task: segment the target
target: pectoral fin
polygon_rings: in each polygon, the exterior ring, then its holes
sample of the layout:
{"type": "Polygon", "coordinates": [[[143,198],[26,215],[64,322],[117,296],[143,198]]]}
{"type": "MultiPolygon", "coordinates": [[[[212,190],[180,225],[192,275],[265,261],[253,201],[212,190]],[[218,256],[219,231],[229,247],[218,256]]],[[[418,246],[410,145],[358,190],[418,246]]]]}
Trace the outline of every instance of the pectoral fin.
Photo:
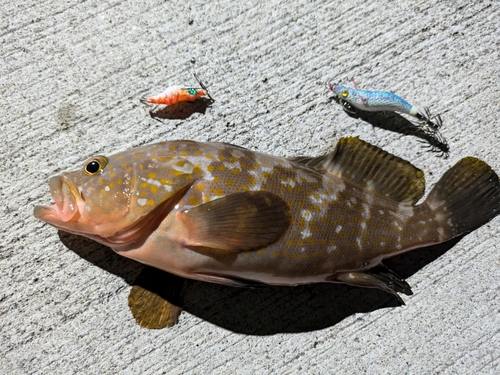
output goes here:
{"type": "Polygon", "coordinates": [[[182,225],[182,241],[184,246],[200,246],[232,251],[236,252],[256,249],[270,245],[279,239],[286,231],[290,223],[290,210],[286,202],[275,194],[265,191],[235,193],[215,200],[176,214],[176,218],[182,225]]]}
{"type": "Polygon", "coordinates": [[[198,280],[224,285],[236,287],[251,288],[259,288],[264,287],[267,285],[262,283],[248,279],[240,278],[228,275],[217,274],[207,273],[194,273],[193,276],[198,280]]]}
{"type": "Polygon", "coordinates": [[[150,329],[160,329],[170,327],[178,323],[178,319],[182,309],[180,306],[180,296],[182,289],[184,279],[178,277],[150,267],[145,268],[135,282],[129,294],[128,300],[128,304],[132,314],[138,324],[142,327],[150,329]]]}

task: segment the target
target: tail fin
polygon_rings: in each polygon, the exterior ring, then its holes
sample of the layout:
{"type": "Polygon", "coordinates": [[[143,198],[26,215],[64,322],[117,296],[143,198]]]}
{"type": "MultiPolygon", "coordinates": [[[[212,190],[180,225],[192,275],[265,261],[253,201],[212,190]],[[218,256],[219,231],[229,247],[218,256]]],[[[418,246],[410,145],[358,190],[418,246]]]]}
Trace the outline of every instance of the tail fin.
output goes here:
{"type": "Polygon", "coordinates": [[[500,185],[498,176],[487,163],[472,157],[466,157],[448,170],[433,188],[425,202],[436,214],[436,218],[448,224],[450,238],[470,232],[491,220],[500,213],[500,185]]]}

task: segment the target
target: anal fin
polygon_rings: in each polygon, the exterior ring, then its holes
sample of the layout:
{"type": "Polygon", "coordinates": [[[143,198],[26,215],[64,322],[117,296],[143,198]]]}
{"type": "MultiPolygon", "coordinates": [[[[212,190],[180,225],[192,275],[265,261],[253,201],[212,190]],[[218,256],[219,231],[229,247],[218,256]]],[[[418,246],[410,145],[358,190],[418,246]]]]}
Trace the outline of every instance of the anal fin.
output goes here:
{"type": "Polygon", "coordinates": [[[382,290],[391,294],[403,305],[405,304],[401,297],[397,293],[402,293],[406,295],[412,295],[413,293],[409,284],[392,272],[369,273],[363,272],[344,272],[336,274],[334,278],[328,281],[335,281],[344,283],[350,285],[362,287],[375,288],[382,290]]]}

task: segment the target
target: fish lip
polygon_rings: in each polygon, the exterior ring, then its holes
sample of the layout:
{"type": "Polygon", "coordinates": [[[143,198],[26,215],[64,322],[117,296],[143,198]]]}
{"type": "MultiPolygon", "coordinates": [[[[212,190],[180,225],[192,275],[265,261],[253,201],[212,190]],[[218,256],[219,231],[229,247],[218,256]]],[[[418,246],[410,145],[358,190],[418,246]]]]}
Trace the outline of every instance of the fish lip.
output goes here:
{"type": "Polygon", "coordinates": [[[34,208],[34,216],[38,219],[45,221],[53,221],[55,220],[50,220],[50,217],[57,218],[58,218],[58,211],[56,207],[56,205],[36,205],[34,208]]]}
{"type": "Polygon", "coordinates": [[[49,182],[50,192],[55,204],[51,205],[35,206],[34,212],[34,216],[42,220],[50,223],[57,222],[68,222],[75,218],[79,211],[78,208],[78,201],[82,199],[79,190],[69,181],[65,175],[52,177],[49,182]]]}

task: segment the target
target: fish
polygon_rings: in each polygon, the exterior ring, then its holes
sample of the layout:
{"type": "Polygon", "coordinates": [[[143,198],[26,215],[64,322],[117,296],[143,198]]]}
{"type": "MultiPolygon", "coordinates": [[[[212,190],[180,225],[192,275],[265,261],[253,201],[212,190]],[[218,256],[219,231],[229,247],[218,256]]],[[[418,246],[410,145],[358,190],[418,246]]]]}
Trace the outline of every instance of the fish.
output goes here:
{"type": "MultiPolygon", "coordinates": [[[[167,141],[143,146],[109,156],[97,155],[84,162],[81,169],[52,177],[49,183],[54,204],[35,206],[34,216],[60,230],[89,238],[109,247],[122,256],[184,278],[239,287],[255,287],[265,285],[291,286],[316,283],[342,283],[362,287],[377,288],[392,294],[404,304],[398,293],[412,295],[410,285],[392,272],[372,272],[384,259],[413,250],[448,241],[471,231],[495,218],[500,213],[500,186],[498,176],[487,163],[473,157],[464,157],[446,172],[421,203],[417,204],[425,192],[425,178],[422,171],[406,161],[356,137],[341,138],[333,151],[318,157],[282,157],[264,154],[226,143],[206,143],[184,140],[167,141]]],[[[138,303],[143,296],[151,298],[150,294],[135,290],[129,306],[143,306],[142,315],[149,305],[138,303]]],[[[180,310],[165,305],[169,313],[170,325],[180,310]]]]}

